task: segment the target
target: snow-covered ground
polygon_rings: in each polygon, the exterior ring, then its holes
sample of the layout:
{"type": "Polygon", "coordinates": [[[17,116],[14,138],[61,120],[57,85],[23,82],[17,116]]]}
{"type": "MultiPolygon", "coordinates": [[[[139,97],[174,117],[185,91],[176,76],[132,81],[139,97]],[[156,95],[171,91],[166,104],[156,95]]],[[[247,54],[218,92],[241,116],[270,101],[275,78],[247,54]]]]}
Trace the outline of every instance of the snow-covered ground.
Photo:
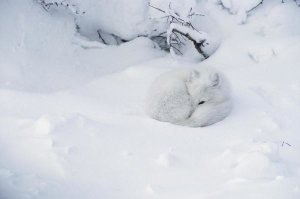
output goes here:
{"type": "Polygon", "coordinates": [[[183,199],[300,199],[300,70],[299,66],[300,38],[300,8],[295,5],[294,1],[287,1],[284,5],[279,1],[267,0],[248,15],[247,20],[244,25],[238,25],[236,15],[232,15],[220,5],[207,1],[198,4],[216,23],[222,37],[219,49],[208,59],[200,63],[172,57],[156,48],[152,41],[145,38],[139,38],[119,46],[105,46],[97,42],[88,41],[74,34],[74,22],[70,16],[59,13],[49,14],[30,0],[0,0],[0,195],[0,199],[131,199],[136,198],[183,199]],[[146,92],[153,80],[162,73],[174,69],[190,67],[199,67],[210,64],[224,73],[232,84],[234,107],[232,114],[224,120],[211,126],[203,128],[190,128],[157,121],[148,117],[144,110],[146,92]]]}

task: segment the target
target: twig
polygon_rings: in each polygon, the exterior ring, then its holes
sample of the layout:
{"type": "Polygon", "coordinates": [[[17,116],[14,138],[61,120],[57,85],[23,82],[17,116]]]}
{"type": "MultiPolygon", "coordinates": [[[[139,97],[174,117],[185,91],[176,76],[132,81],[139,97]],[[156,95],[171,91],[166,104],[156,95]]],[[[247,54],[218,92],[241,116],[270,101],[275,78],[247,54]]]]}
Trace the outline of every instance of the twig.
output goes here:
{"type": "Polygon", "coordinates": [[[171,45],[171,48],[173,48],[178,51],[182,56],[184,54],[177,48],[173,45],[171,43],[170,47],[171,45]]]}
{"type": "Polygon", "coordinates": [[[205,46],[203,45],[206,40],[204,39],[199,42],[198,42],[192,37],[191,37],[189,33],[184,33],[176,29],[173,29],[172,32],[176,32],[184,36],[193,42],[194,45],[197,51],[206,59],[209,57],[202,49],[201,47],[205,46]]]}
{"type": "Polygon", "coordinates": [[[254,7],[252,8],[248,11],[246,12],[249,13],[255,9],[259,6],[262,5],[264,0],[260,0],[262,1],[254,7]]]}
{"type": "Polygon", "coordinates": [[[282,147],[285,145],[287,145],[291,147],[292,146],[288,143],[284,141],[282,143],[282,147]]]}
{"type": "Polygon", "coordinates": [[[154,6],[149,3],[148,4],[149,6],[161,12],[165,13],[167,12],[163,10],[154,6]]]}
{"type": "Polygon", "coordinates": [[[97,30],[98,35],[99,39],[102,39],[100,40],[104,43],[102,44],[108,44],[106,42],[101,35],[101,31],[99,30],[97,30]]]}

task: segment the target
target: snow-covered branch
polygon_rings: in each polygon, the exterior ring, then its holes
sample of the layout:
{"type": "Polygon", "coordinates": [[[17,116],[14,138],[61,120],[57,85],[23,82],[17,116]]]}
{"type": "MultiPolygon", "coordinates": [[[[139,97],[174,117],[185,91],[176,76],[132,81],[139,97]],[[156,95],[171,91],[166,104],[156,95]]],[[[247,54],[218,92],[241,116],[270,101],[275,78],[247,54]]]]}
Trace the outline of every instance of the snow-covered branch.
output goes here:
{"type": "Polygon", "coordinates": [[[63,7],[70,11],[72,13],[77,15],[81,14],[85,14],[85,12],[81,12],[78,7],[74,4],[71,4],[69,1],[65,0],[37,0],[37,2],[41,4],[43,8],[47,11],[49,11],[53,6],[58,8],[59,7],[63,7]]]}
{"type": "Polygon", "coordinates": [[[184,26],[180,24],[173,23],[169,25],[171,26],[170,27],[167,32],[168,38],[167,37],[168,44],[172,46],[172,40],[174,40],[178,42],[179,43],[180,41],[178,35],[176,35],[176,33],[177,33],[184,36],[191,41],[192,41],[196,49],[205,59],[209,57],[202,49],[206,40],[208,36],[205,32],[198,31],[188,26],[184,26]],[[174,34],[175,34],[175,37],[171,36],[174,34]]]}
{"type": "MultiPolygon", "coordinates": [[[[204,59],[208,58],[211,53],[206,53],[202,48],[210,44],[206,41],[208,41],[208,34],[202,31],[200,31],[194,26],[192,21],[194,16],[205,16],[199,13],[198,13],[191,7],[187,9],[185,13],[179,12],[180,10],[173,9],[172,3],[169,3],[168,8],[165,10],[156,6],[149,4],[150,7],[157,11],[162,13],[162,17],[161,15],[160,18],[166,18],[167,27],[166,34],[160,35],[160,37],[166,37],[166,42],[171,52],[171,53],[183,55],[185,49],[192,47],[192,45],[186,45],[189,40],[193,45],[199,54],[201,54],[204,59]]],[[[166,43],[160,42],[164,45],[166,43]]]]}
{"type": "Polygon", "coordinates": [[[232,14],[237,16],[237,22],[240,24],[244,24],[247,20],[249,13],[256,9],[263,4],[264,0],[250,0],[246,1],[234,0],[220,0],[219,3],[232,14]]]}

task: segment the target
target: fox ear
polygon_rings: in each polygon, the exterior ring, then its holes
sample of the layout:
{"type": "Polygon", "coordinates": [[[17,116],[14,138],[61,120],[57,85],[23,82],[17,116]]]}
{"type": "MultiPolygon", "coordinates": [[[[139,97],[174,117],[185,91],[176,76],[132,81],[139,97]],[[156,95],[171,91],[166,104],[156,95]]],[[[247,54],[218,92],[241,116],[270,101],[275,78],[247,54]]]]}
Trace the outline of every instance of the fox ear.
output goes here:
{"type": "Polygon", "coordinates": [[[212,73],[210,76],[210,78],[212,82],[212,86],[216,87],[217,86],[220,84],[220,77],[218,73],[212,73]]]}
{"type": "Polygon", "coordinates": [[[189,73],[188,82],[191,82],[196,79],[200,77],[200,73],[198,71],[194,70],[193,70],[189,73]]]}

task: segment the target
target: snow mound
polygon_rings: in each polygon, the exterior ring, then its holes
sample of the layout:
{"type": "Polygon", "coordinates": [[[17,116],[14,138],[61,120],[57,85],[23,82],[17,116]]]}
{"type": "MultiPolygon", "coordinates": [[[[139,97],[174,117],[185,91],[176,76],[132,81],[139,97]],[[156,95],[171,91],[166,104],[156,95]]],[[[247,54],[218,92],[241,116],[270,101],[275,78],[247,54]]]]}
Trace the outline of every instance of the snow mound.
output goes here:
{"type": "Polygon", "coordinates": [[[73,0],[72,2],[76,4],[81,10],[86,13],[77,18],[77,22],[81,28],[81,33],[90,38],[97,38],[97,30],[102,30],[106,32],[111,33],[125,39],[129,40],[146,33],[148,28],[148,1],[142,0],[135,0],[131,1],[125,0],[109,0],[111,1],[103,0],[73,0]]]}
{"type": "Polygon", "coordinates": [[[246,12],[250,11],[252,9],[258,5],[263,1],[261,0],[228,0],[221,0],[221,2],[225,8],[229,9],[231,13],[236,14],[241,10],[245,11],[246,12]]]}
{"type": "Polygon", "coordinates": [[[220,0],[223,6],[229,10],[231,14],[236,15],[236,19],[239,24],[242,24],[246,22],[247,18],[247,13],[256,7],[264,1],[262,0],[220,0]]]}
{"type": "Polygon", "coordinates": [[[76,86],[88,81],[101,75],[113,72],[121,69],[125,66],[137,64],[142,61],[163,55],[155,46],[153,42],[147,38],[138,38],[130,42],[125,43],[118,48],[114,46],[106,46],[99,42],[89,40],[77,34],[76,33],[73,17],[65,13],[56,12],[52,13],[45,12],[42,7],[38,4],[30,0],[26,0],[16,3],[8,0],[6,4],[1,2],[0,13],[0,22],[5,27],[5,31],[0,33],[0,51],[2,64],[0,66],[0,87],[5,88],[23,89],[33,91],[51,92],[76,86]],[[16,13],[7,19],[5,16],[10,13],[16,13]],[[55,77],[56,81],[51,80],[55,77]],[[14,58],[18,55],[18,59],[14,58]],[[96,59],[92,58],[99,57],[96,59]]]}
{"type": "Polygon", "coordinates": [[[276,56],[275,50],[271,47],[267,46],[257,45],[258,46],[253,46],[249,47],[248,52],[251,59],[253,59],[254,62],[258,63],[267,61],[271,59],[276,56]]]}
{"type": "Polygon", "coordinates": [[[292,2],[285,2],[287,3],[277,5],[272,8],[267,15],[264,23],[263,30],[264,35],[269,36],[282,36],[287,34],[292,35],[299,35],[300,33],[300,29],[298,25],[300,16],[299,7],[294,4],[296,3],[292,2]]]}
{"type": "Polygon", "coordinates": [[[166,168],[171,167],[179,163],[179,159],[172,151],[172,149],[171,149],[168,151],[160,154],[156,161],[158,165],[159,165],[166,168]]]}

